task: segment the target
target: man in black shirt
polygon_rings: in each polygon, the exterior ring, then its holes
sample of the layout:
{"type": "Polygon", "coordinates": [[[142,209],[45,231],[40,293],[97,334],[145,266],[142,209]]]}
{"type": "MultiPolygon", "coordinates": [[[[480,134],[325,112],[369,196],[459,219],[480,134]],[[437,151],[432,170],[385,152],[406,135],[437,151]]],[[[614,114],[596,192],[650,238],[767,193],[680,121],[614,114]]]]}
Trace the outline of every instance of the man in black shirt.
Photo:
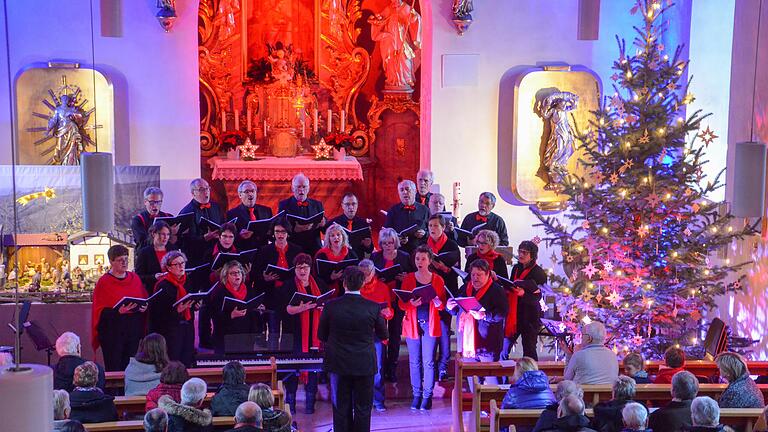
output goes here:
{"type": "MultiPolygon", "coordinates": [[[[484,192],[480,194],[478,202],[478,211],[468,214],[462,222],[461,228],[465,230],[470,231],[477,226],[484,223],[486,224],[482,229],[488,229],[497,233],[499,237],[499,246],[508,246],[509,242],[505,223],[503,219],[491,211],[495,208],[496,198],[494,194],[490,192],[484,192]]],[[[460,245],[465,246],[474,244],[474,237],[468,239],[465,237],[460,236],[460,245]]]]}
{"type": "Polygon", "coordinates": [[[371,236],[363,237],[348,235],[353,231],[365,228],[370,226],[370,221],[364,218],[357,216],[358,206],[358,198],[352,193],[348,193],[343,196],[342,205],[343,213],[332,220],[328,225],[336,223],[346,229],[351,247],[360,259],[367,257],[373,252],[373,243],[371,236]]]}
{"type": "MultiPolygon", "coordinates": [[[[157,187],[147,187],[144,192],[144,203],[145,209],[133,217],[131,221],[131,228],[136,250],[152,244],[152,240],[148,233],[149,227],[153,224],[156,217],[163,217],[172,216],[171,214],[161,211],[163,199],[163,193],[161,189],[157,187]]],[[[177,240],[178,225],[170,226],[171,230],[171,237],[168,244],[175,244],[177,240]]]]}
{"type": "MultiPolygon", "coordinates": [[[[308,218],[324,211],[323,204],[319,201],[307,197],[310,189],[310,180],[302,173],[298,173],[292,180],[292,188],[293,196],[279,202],[278,212],[285,211],[287,215],[293,215],[308,218]]],[[[291,235],[291,242],[301,247],[304,252],[313,256],[322,246],[320,238],[321,228],[313,228],[311,224],[294,224],[289,222],[287,227],[291,235]]],[[[320,225],[325,226],[326,220],[324,216],[320,225]]]]}
{"type": "Polygon", "coordinates": [[[399,234],[416,224],[415,230],[400,237],[401,250],[409,253],[417,247],[425,242],[424,238],[426,233],[427,221],[429,217],[429,209],[423,205],[415,202],[416,188],[414,183],[410,180],[403,180],[398,185],[398,191],[401,202],[391,207],[388,211],[384,227],[394,228],[399,234]]]}
{"type": "Polygon", "coordinates": [[[237,217],[236,225],[239,231],[239,235],[237,236],[236,245],[239,250],[248,250],[261,247],[267,244],[269,239],[266,235],[259,237],[247,229],[248,223],[252,221],[266,219],[272,217],[272,209],[262,205],[256,204],[258,191],[256,184],[249,180],[244,180],[238,187],[238,194],[241,201],[241,204],[227,212],[227,221],[237,217]]]}

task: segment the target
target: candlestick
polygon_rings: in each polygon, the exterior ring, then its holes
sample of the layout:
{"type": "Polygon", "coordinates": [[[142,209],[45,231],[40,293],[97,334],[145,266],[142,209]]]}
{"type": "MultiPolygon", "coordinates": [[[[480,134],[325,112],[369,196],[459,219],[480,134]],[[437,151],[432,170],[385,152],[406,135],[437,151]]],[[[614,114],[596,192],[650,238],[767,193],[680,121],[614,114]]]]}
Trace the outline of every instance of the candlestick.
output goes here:
{"type": "Polygon", "coordinates": [[[239,131],[240,127],[239,120],[239,110],[235,109],[237,110],[234,110],[234,122],[235,130],[238,131],[239,131]]]}
{"type": "Polygon", "coordinates": [[[340,120],[341,126],[341,133],[345,133],[346,129],[346,112],[343,110],[341,110],[341,122],[340,120]]]}
{"type": "Polygon", "coordinates": [[[317,135],[318,131],[318,109],[315,108],[313,111],[313,130],[315,135],[317,135]]]}
{"type": "Polygon", "coordinates": [[[327,128],[327,133],[330,134],[332,133],[332,111],[330,108],[328,111],[328,118],[327,123],[328,121],[327,128]]]}
{"type": "Polygon", "coordinates": [[[250,106],[247,110],[247,131],[250,132],[252,131],[252,112],[250,106]]]}
{"type": "Polygon", "coordinates": [[[221,121],[221,131],[224,132],[226,131],[226,119],[227,115],[226,111],[222,110],[221,121]]]}

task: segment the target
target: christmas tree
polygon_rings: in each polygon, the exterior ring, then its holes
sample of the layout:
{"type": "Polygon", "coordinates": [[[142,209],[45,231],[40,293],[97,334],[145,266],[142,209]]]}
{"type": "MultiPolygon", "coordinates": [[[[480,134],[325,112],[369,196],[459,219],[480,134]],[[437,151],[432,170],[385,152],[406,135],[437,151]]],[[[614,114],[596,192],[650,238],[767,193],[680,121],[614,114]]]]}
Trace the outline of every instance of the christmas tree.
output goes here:
{"type": "Polygon", "coordinates": [[[708,182],[702,176],[706,147],[717,137],[709,128],[699,131],[704,115],[699,111],[686,115],[686,107],[694,98],[688,91],[689,82],[680,82],[688,61],[680,60],[681,46],[670,59],[660,41],[662,6],[657,0],[638,0],[631,13],[642,13],[643,25],[635,28],[638,34],[630,51],[618,36],[619,58],[613,65],[613,96],[605,98],[586,128],[576,129],[574,133],[582,155],[578,162],[580,174],[560,172],[559,192],[565,197],[565,211],[557,216],[547,216],[533,209],[546,233],[545,243],[560,248],[561,257],[553,254],[553,263],[562,263],[566,277],[552,275],[551,280],[561,318],[573,328],[586,317],[604,322],[609,332],[608,345],[616,351],[641,351],[654,358],[670,345],[695,346],[702,328],[702,312],[715,306],[715,298],[729,290],[741,290],[741,280],[729,275],[748,263],[712,262],[709,257],[736,240],[755,233],[755,225],[739,223],[725,210],[725,206],[707,199],[708,194],[721,187],[720,174],[708,182]]]}

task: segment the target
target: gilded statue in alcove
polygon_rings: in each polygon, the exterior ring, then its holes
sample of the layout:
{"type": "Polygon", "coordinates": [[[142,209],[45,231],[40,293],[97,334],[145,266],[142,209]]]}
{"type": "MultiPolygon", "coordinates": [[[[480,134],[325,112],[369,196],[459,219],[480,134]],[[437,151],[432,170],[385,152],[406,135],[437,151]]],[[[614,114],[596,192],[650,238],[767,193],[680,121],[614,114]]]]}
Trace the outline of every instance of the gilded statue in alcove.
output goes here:
{"type": "Polygon", "coordinates": [[[385,77],[385,90],[407,92],[412,92],[414,84],[414,65],[418,51],[421,47],[421,18],[414,8],[400,0],[391,0],[390,5],[367,20],[371,26],[371,37],[377,44],[381,54],[385,77]]]}
{"type": "Polygon", "coordinates": [[[540,168],[537,176],[546,182],[544,189],[549,190],[558,190],[562,181],[562,173],[567,172],[567,164],[574,151],[574,133],[568,118],[568,112],[576,109],[579,99],[578,95],[568,92],[555,92],[544,99],[538,108],[539,113],[543,119],[549,122],[550,130],[542,155],[540,168]]]}

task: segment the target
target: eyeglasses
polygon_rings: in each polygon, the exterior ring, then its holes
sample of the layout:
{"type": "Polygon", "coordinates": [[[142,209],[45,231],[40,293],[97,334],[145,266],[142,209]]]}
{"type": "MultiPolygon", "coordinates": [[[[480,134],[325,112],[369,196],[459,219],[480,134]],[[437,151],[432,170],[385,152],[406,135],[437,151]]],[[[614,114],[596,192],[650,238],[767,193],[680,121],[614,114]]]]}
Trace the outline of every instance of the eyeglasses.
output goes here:
{"type": "Polygon", "coordinates": [[[297,270],[306,270],[310,269],[310,266],[305,264],[306,265],[299,265],[294,268],[297,270]]]}
{"type": "Polygon", "coordinates": [[[118,257],[111,261],[118,263],[124,264],[128,262],[128,257],[126,256],[120,256],[122,257],[118,257]]]}
{"type": "Polygon", "coordinates": [[[147,204],[148,203],[151,205],[158,205],[162,204],[163,201],[161,200],[147,200],[147,204]]]}
{"type": "Polygon", "coordinates": [[[200,187],[192,189],[195,192],[202,192],[209,191],[210,189],[210,187],[200,187]]]}
{"type": "Polygon", "coordinates": [[[235,236],[232,234],[220,234],[220,238],[234,239],[235,236]]]}
{"type": "Polygon", "coordinates": [[[274,230],[274,233],[277,234],[284,234],[288,232],[285,230],[274,230]]]}
{"type": "Polygon", "coordinates": [[[247,189],[242,191],[241,192],[241,193],[250,194],[255,194],[258,192],[254,189],[247,189]]]}
{"type": "Polygon", "coordinates": [[[182,262],[176,262],[168,264],[168,267],[184,267],[184,266],[186,262],[184,261],[180,261],[182,262]]]}
{"type": "Polygon", "coordinates": [[[233,271],[226,273],[230,276],[242,276],[242,271],[241,273],[238,269],[237,271],[233,271]]]}

